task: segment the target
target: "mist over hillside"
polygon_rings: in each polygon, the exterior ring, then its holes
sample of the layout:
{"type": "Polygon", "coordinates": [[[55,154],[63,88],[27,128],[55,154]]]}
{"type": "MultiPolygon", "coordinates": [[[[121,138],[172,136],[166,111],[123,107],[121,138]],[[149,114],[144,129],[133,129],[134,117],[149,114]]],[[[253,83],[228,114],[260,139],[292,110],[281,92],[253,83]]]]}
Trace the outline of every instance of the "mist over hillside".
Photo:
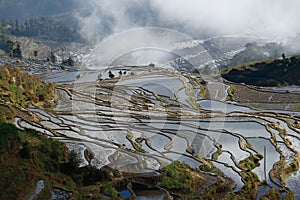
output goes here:
{"type": "Polygon", "coordinates": [[[107,22],[108,17],[111,22],[108,27],[112,32],[117,33],[131,28],[147,26],[156,26],[174,29],[192,36],[196,37],[216,35],[249,34],[263,36],[278,39],[284,39],[289,36],[292,36],[300,30],[300,26],[297,20],[299,16],[297,9],[300,3],[294,0],[290,0],[283,2],[278,0],[274,1],[266,0],[262,1],[258,0],[248,0],[244,1],[234,0],[219,1],[215,0],[210,1],[204,0],[197,1],[195,0],[182,1],[178,0],[173,1],[145,0],[141,1],[135,0],[114,1],[102,0],[90,0],[84,1],[76,0],[80,7],[89,8],[89,14],[85,15],[77,16],[82,31],[87,37],[91,37],[97,33],[101,33],[102,27],[107,27],[102,25],[107,22]]]}
{"type": "MultiPolygon", "coordinates": [[[[233,0],[220,1],[194,0],[183,1],[177,0],[163,2],[156,0],[124,0],[120,1],[98,0],[67,0],[57,1],[17,0],[7,1],[1,0],[0,5],[0,18],[10,21],[13,27],[17,18],[20,24],[26,23],[23,29],[11,30],[9,34],[33,37],[44,39],[60,41],[75,41],[86,42],[95,46],[109,37],[137,28],[150,27],[166,28],[184,34],[192,40],[205,41],[201,44],[217,62],[221,66],[235,65],[244,62],[254,61],[272,58],[278,58],[283,52],[290,56],[299,54],[300,50],[299,34],[300,30],[300,25],[297,21],[299,15],[296,8],[300,6],[299,1],[289,0],[284,2],[277,0],[273,1],[247,0],[243,1],[233,0]],[[257,47],[249,50],[245,45],[250,42],[257,42],[257,47]],[[50,18],[40,18],[45,15],[50,18]],[[264,49],[259,47],[266,45],[264,49]],[[226,61],[233,58],[233,61],[226,61]]],[[[131,42],[139,43],[135,37],[131,42]]],[[[143,37],[138,40],[147,40],[147,37],[143,37]]]]}
{"type": "Polygon", "coordinates": [[[168,1],[150,0],[144,0],[140,1],[136,0],[111,1],[107,0],[88,0],[84,1],[80,0],[44,1],[33,0],[0,0],[0,18],[17,18],[22,21],[29,18],[35,18],[41,16],[51,16],[77,27],[87,39],[103,38],[111,34],[121,32],[132,28],[141,27],[161,27],[173,29],[187,34],[194,37],[207,37],[213,35],[244,34],[252,34],[279,39],[285,39],[290,36],[293,36],[300,31],[300,25],[297,21],[300,15],[297,9],[300,5],[300,1],[292,0],[283,1],[277,0],[273,1],[269,0],[247,0],[243,1],[233,0],[220,1],[214,0],[211,1],[203,0],[198,1],[194,0],[183,1],[179,0],[168,1]]]}

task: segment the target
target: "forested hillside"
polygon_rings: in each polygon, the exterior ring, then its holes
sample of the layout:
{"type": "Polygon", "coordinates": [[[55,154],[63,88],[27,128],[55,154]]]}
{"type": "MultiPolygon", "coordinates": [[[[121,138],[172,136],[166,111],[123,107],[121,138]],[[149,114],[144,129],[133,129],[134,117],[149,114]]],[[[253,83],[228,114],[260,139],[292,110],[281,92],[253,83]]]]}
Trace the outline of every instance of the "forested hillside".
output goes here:
{"type": "Polygon", "coordinates": [[[233,82],[240,83],[245,83],[250,85],[263,86],[272,86],[295,85],[300,85],[300,79],[299,81],[300,73],[300,56],[295,56],[288,58],[285,57],[285,54],[282,54],[282,59],[269,60],[257,62],[247,63],[234,67],[230,68],[223,72],[222,76],[226,79],[233,82]]]}

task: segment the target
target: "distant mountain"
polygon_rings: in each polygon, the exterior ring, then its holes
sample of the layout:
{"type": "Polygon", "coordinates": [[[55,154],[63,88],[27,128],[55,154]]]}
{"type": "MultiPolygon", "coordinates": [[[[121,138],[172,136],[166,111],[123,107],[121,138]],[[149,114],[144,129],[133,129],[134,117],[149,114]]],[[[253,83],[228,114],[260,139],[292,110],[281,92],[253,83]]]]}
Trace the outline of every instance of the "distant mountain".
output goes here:
{"type": "Polygon", "coordinates": [[[16,18],[22,21],[29,18],[35,18],[41,16],[48,16],[55,15],[67,12],[69,12],[79,7],[77,3],[76,5],[74,0],[56,0],[50,1],[28,0],[0,0],[0,18],[16,18]]]}
{"type": "Polygon", "coordinates": [[[245,83],[250,85],[261,86],[298,85],[300,85],[300,56],[294,56],[287,59],[283,53],[283,58],[281,59],[270,60],[245,64],[230,68],[222,72],[222,76],[226,79],[233,82],[240,83],[245,83]]]}
{"type": "Polygon", "coordinates": [[[282,45],[282,44],[274,42],[270,42],[266,43],[262,42],[263,43],[257,43],[257,41],[253,42],[245,42],[246,44],[244,50],[243,50],[236,54],[229,60],[220,67],[224,69],[229,67],[234,66],[240,65],[244,63],[261,61],[274,58],[279,58],[283,52],[287,52],[287,48],[282,45]]]}

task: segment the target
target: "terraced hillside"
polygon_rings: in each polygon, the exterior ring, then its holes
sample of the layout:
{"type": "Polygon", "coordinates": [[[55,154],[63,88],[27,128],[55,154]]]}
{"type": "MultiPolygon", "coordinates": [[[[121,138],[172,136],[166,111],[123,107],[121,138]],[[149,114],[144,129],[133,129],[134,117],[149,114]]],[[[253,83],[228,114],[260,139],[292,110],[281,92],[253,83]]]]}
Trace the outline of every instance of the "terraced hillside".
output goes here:
{"type": "MultiPolygon", "coordinates": [[[[264,100],[261,104],[241,101],[238,88],[246,86],[237,84],[233,87],[230,83],[223,83],[218,79],[207,79],[205,82],[199,74],[193,74],[156,66],[113,66],[97,70],[64,71],[48,66],[36,64],[35,68],[24,67],[24,71],[37,72],[44,71],[42,78],[48,81],[60,83],[56,88],[58,99],[55,109],[46,110],[36,107],[31,107],[25,111],[18,111],[14,116],[16,126],[20,128],[31,128],[39,131],[48,137],[64,142],[70,150],[76,151],[82,161],[80,166],[92,165],[98,168],[108,167],[116,170],[123,174],[125,180],[132,180],[133,190],[126,191],[129,196],[136,195],[144,195],[147,190],[142,189],[135,184],[149,184],[146,177],[155,177],[173,169],[167,166],[177,160],[197,170],[205,184],[201,186],[193,182],[193,195],[200,198],[222,194],[224,198],[234,197],[244,199],[265,197],[274,198],[299,196],[298,189],[299,136],[299,113],[294,109],[275,108],[280,110],[264,110],[264,100]],[[224,175],[232,179],[234,186],[221,189],[223,181],[228,185],[232,180],[223,177],[224,175]],[[247,103],[251,107],[247,107],[234,103],[235,99],[243,104],[247,103]],[[260,106],[261,110],[251,109],[253,105],[260,106]],[[232,98],[230,102],[226,102],[226,95],[232,98]],[[109,74],[115,74],[114,78],[109,78],[109,74]],[[134,176],[136,179],[127,179],[134,176]]],[[[162,188],[159,199],[168,194],[174,197],[180,196],[184,199],[189,198],[183,192],[185,188],[179,185],[180,176],[169,172],[166,177],[173,177],[173,181],[164,181],[157,185],[162,188]]],[[[265,94],[271,94],[260,88],[252,88],[248,89],[265,94]]],[[[274,95],[274,100],[278,103],[290,103],[274,95]]],[[[296,91],[290,91],[289,95],[300,96],[296,91]]],[[[117,193],[111,193],[107,191],[100,194],[121,195],[117,193]]],[[[67,191],[73,192],[78,190],[69,188],[67,191]]],[[[151,190],[152,195],[158,195],[151,190]]],[[[64,191],[67,189],[57,186],[64,191]]]]}

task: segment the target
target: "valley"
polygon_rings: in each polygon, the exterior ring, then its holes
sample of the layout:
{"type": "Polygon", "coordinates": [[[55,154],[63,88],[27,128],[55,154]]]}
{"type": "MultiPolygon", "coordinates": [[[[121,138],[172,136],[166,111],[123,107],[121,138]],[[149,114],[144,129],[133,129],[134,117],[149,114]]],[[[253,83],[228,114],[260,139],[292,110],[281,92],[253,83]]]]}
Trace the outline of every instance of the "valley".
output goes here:
{"type": "MultiPolygon", "coordinates": [[[[260,198],[276,195],[283,197],[294,196],[296,200],[299,196],[297,187],[299,183],[297,177],[299,173],[299,135],[300,134],[298,100],[300,96],[298,88],[288,91],[281,91],[276,88],[264,88],[229,82],[220,78],[209,78],[205,82],[199,73],[182,72],[175,69],[149,65],[141,66],[111,66],[102,70],[94,70],[83,69],[67,71],[54,69],[50,66],[43,66],[46,73],[39,74],[40,69],[37,65],[30,70],[31,75],[37,73],[44,80],[56,83],[57,103],[55,107],[45,109],[32,105],[25,110],[15,111],[14,124],[20,129],[34,129],[55,140],[64,142],[70,150],[77,152],[82,161],[80,166],[92,165],[98,168],[107,167],[118,170],[122,174],[138,177],[156,176],[166,166],[177,160],[188,165],[193,169],[202,171],[208,182],[213,180],[217,177],[230,177],[233,185],[231,194],[230,189],[224,194],[244,198],[260,198]],[[113,78],[108,78],[108,70],[117,75],[113,78]],[[284,104],[292,105],[285,110],[284,104]],[[127,73],[118,75],[119,70],[127,73]],[[103,74],[100,80],[98,74],[103,74]],[[29,112],[31,117],[25,117],[29,112]]],[[[204,194],[205,189],[195,188],[195,195],[199,197],[204,194]]],[[[171,196],[180,198],[181,193],[171,192],[171,196]]],[[[30,68],[22,66],[24,72],[30,68]]]]}

